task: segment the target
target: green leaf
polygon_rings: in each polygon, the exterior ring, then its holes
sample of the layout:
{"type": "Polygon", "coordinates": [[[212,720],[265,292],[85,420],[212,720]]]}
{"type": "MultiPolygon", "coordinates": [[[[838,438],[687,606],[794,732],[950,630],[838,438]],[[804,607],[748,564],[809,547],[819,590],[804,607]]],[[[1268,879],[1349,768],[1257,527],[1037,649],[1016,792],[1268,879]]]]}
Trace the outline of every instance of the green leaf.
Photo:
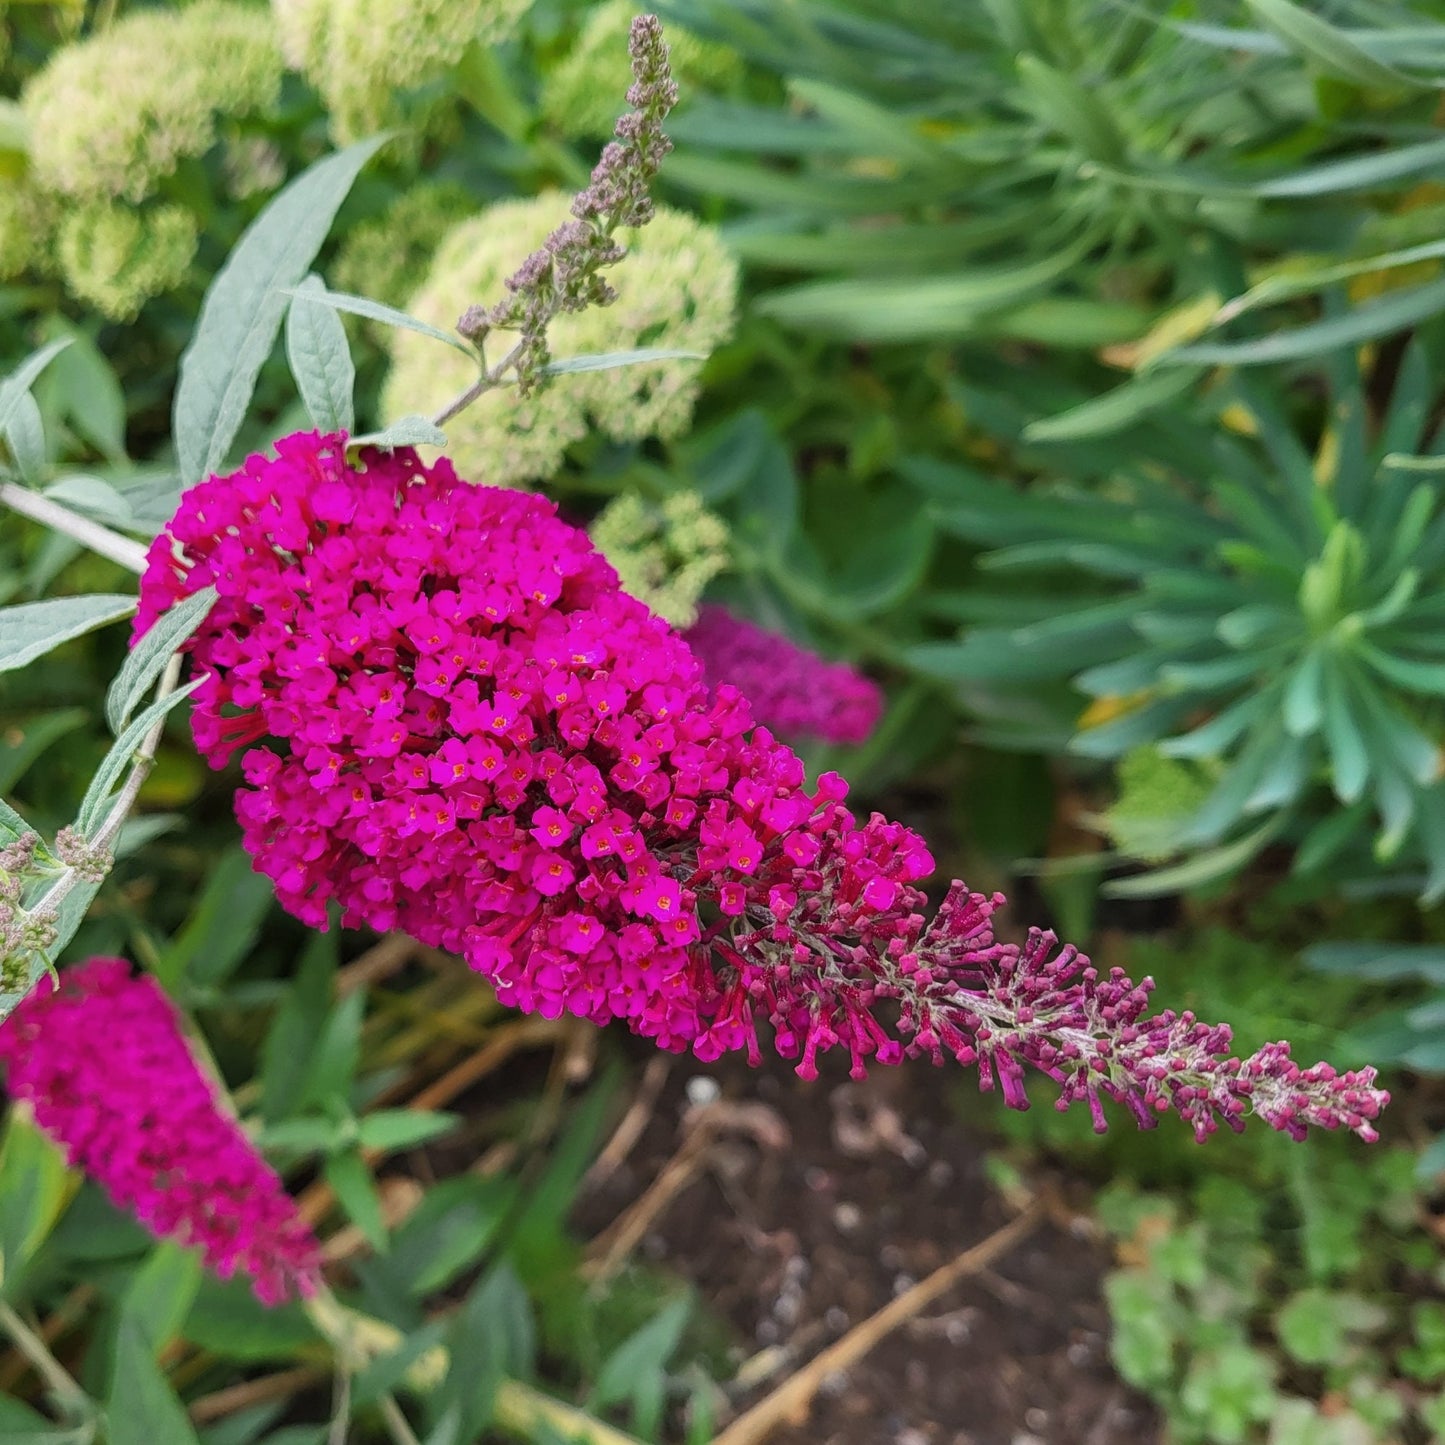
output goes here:
{"type": "Polygon", "coordinates": [[[587,1404],[588,1411],[597,1412],[626,1401],[632,1403],[635,1430],[645,1438],[652,1438],[659,1425],[664,1394],[666,1363],[678,1347],[691,1310],[691,1301],[685,1296],[673,1300],[619,1345],[602,1364],[587,1404]]]}
{"type": "Polygon", "coordinates": [[[1419,286],[1390,292],[1386,296],[1336,316],[1257,339],[1235,342],[1193,344],[1163,353],[1151,365],[1164,366],[1201,364],[1251,366],[1311,357],[1346,346],[1352,346],[1414,326],[1445,309],[1445,278],[1419,286]]]}
{"type": "Polygon", "coordinates": [[[70,343],[54,364],[45,379],[45,394],[54,397],[56,407],[80,436],[110,461],[120,463],[125,461],[126,400],[115,370],[90,337],[59,316],[50,318],[47,333],[70,343]]]}
{"type": "Polygon", "coordinates": [[[411,1147],[446,1134],[460,1123],[460,1116],[448,1113],[414,1111],[407,1109],[376,1110],[361,1119],[359,1127],[360,1144],[363,1148],[389,1151],[411,1147]]]}
{"type": "Polygon", "coordinates": [[[286,347],[288,362],[307,412],[320,432],[351,432],[354,427],[354,401],[355,369],[345,331],[334,310],[315,303],[326,290],[320,278],[311,274],[292,293],[286,316],[286,347]]]}
{"type": "Polygon", "coordinates": [[[338,1101],[345,1104],[349,1099],[360,1060],[360,1033],[366,1002],[365,991],[358,990],[342,997],[330,1011],[313,1051],[305,1078],[296,1100],[296,1108],[331,1106],[338,1101]]]}
{"type": "Polygon", "coordinates": [[[655,348],[641,348],[628,351],[582,355],[548,362],[542,369],[543,374],[550,376],[615,369],[633,365],[674,360],[707,360],[707,354],[693,351],[655,348]]]}
{"type": "Polygon", "coordinates": [[[217,599],[215,586],[208,586],[176,604],[161,615],[133,646],[107,694],[106,719],[112,733],[119,734],[129,721],[135,708],[158,680],[177,649],[192,636],[202,623],[217,599]]]}
{"type": "Polygon", "coordinates": [[[152,970],[166,989],[174,994],[184,979],[197,989],[216,989],[243,960],[254,943],[274,896],[272,881],[255,871],[248,855],[238,847],[232,847],[214,864],[204,891],[182,929],[174,935],[155,962],[152,970]]]}
{"type": "MultiPolygon", "coordinates": [[[[21,778],[32,763],[54,743],[86,723],[91,715],[85,708],[68,708],[59,711],[46,713],[35,719],[14,724],[7,731],[7,740],[0,740],[0,793],[9,789],[21,778]]],[[[9,842],[4,825],[0,822],[0,848],[9,842]]]]}
{"type": "Polygon", "coordinates": [[[63,1212],[78,1181],[69,1175],[63,1154],[34,1123],[18,1110],[11,1109],[6,1118],[3,1138],[0,1142],[0,1198],[5,1202],[0,1217],[0,1292],[19,1280],[21,1269],[45,1240],[63,1212]]]}
{"type": "Polygon", "coordinates": [[[1108,392],[1053,416],[1030,423],[1022,432],[1024,442],[1041,443],[1058,442],[1113,434],[1135,423],[1187,393],[1197,380],[1199,374],[1183,368],[1166,372],[1147,373],[1134,377],[1108,392]]]}
{"type": "Polygon", "coordinates": [[[106,1407],[107,1445],[200,1445],[185,1409],[154,1360],[150,1340],[134,1319],[122,1313],[118,1329],[115,1352],[113,1381],[106,1407]]]}
{"type": "Polygon", "coordinates": [[[0,672],[20,668],[65,642],[131,615],[137,607],[136,597],[117,594],[95,594],[35,602],[0,609],[0,672]]]}
{"type": "Polygon", "coordinates": [[[446,446],[446,434],[427,418],[420,415],[406,415],[379,431],[350,438],[348,447],[372,446],[383,448],[409,447],[423,445],[446,446]]]}
{"type": "Polygon", "coordinates": [[[1282,820],[1276,817],[1237,840],[1197,854],[1185,862],[1105,884],[1101,890],[1106,896],[1123,898],[1150,897],[1189,891],[1233,874],[1251,860],[1281,830],[1282,820]]]}
{"type": "Polygon", "coordinates": [[[134,528],[134,514],[128,499],[112,484],[98,477],[76,473],[63,476],[43,489],[45,497],[108,525],[124,528],[134,528]]]}
{"type": "Polygon", "coordinates": [[[13,414],[30,391],[32,384],[52,361],[71,345],[70,337],[60,337],[35,351],[0,383],[0,433],[8,429],[13,414]]]}
{"type": "Polygon", "coordinates": [[[137,750],[152,726],[183,701],[207,679],[205,674],[154,702],[135,718],[120,735],[101,763],[80,805],[76,825],[82,833],[89,835],[101,819],[101,814],[114,786],[131,764],[137,750]]]}
{"type": "Polygon", "coordinates": [[[1051,67],[1032,54],[1018,56],[1017,71],[1032,112],[1069,145],[1078,147],[1093,160],[1112,166],[1123,165],[1127,158],[1127,143],[1113,117],[1094,92],[1063,71],[1051,67]]]}
{"type": "Polygon", "coordinates": [[[122,1319],[133,1321],[150,1344],[152,1355],[157,1358],[181,1330],[201,1284],[203,1271],[199,1254],[172,1241],[161,1241],[133,1276],[121,1300],[122,1319]]]}
{"type": "Polygon", "coordinates": [[[388,1235],[383,1219],[379,1195],[369,1170],[359,1151],[349,1150],[329,1157],[325,1165],[325,1176],[347,1216],[356,1224],[375,1249],[384,1253],[387,1249],[388,1235]]]}
{"type": "Polygon", "coordinates": [[[863,340],[896,342],[955,336],[971,330],[982,316],[1011,308],[1051,284],[1075,266],[1093,241],[1086,237],[1057,254],[1020,266],[1005,266],[957,274],[895,279],[881,277],[812,282],[767,293],[755,301],[755,310],[786,324],[837,336],[863,340]]]}
{"type": "Polygon", "coordinates": [[[301,1107],[298,1097],[328,1015],[336,965],[336,947],[333,935],[315,934],[307,946],[262,1047],[260,1117],[269,1124],[287,1117],[301,1107]]]}
{"type": "Polygon", "coordinates": [[[388,137],[377,135],[315,163],[278,193],[251,223],[207,291],[195,332],[181,360],[173,414],[173,430],[182,484],[188,487],[223,464],[249,405],[259,371],[271,353],[289,301],[282,288],[296,286],[307,273],[359,171],[388,137]]]}
{"type": "Polygon", "coordinates": [[[450,333],[407,313],[362,296],[329,290],[318,278],[311,278],[317,285],[283,289],[283,294],[306,302],[312,306],[321,306],[359,316],[401,329],[410,330],[442,342],[461,352],[475,362],[479,360],[475,348],[455,333],[450,333]]]}
{"type": "Polygon", "coordinates": [[[206,1273],[182,1329],[186,1340],[224,1359],[246,1363],[289,1359],[314,1350],[322,1341],[301,1305],[294,1303],[277,1306],[263,1306],[255,1297],[249,1280],[240,1275],[224,1282],[206,1273]]]}
{"type": "Polygon", "coordinates": [[[1288,0],[1247,0],[1248,5],[1266,28],[1324,72],[1367,88],[1387,90],[1411,90],[1422,88],[1421,83],[1371,56],[1343,30],[1288,0]]]}
{"type": "Polygon", "coordinates": [[[332,1118],[313,1115],[282,1120],[264,1127],[257,1141],[263,1149],[293,1150],[306,1153],[329,1152],[345,1140],[349,1125],[332,1118]]]}

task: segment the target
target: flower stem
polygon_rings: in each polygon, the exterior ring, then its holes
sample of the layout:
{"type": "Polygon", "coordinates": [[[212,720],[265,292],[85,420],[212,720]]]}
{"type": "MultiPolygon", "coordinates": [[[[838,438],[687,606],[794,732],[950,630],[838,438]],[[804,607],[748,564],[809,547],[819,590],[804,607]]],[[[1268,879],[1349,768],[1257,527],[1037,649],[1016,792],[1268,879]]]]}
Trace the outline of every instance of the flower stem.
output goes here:
{"type": "Polygon", "coordinates": [[[55,1357],[44,1340],[32,1330],[9,1304],[0,1299],[0,1326],[43,1379],[66,1410],[82,1418],[95,1415],[95,1407],[91,1399],[55,1357]]]}
{"type": "Polygon", "coordinates": [[[144,572],[147,564],[147,548],[142,544],[85,517],[31,490],[14,483],[0,483],[0,503],[80,543],[92,551],[113,561],[138,575],[144,572]]]}

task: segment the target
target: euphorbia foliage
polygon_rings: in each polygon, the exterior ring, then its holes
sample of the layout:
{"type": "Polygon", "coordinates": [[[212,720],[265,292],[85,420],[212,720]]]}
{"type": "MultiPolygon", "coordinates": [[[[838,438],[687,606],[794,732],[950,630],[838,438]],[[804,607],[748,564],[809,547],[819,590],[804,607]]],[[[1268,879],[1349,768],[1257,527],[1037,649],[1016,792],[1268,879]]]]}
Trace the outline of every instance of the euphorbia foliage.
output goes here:
{"type": "Polygon", "coordinates": [[[1084,1098],[1102,1128],[1102,1095],[1125,1102],[1143,1124],[1172,1108],[1203,1136],[1252,1112],[1298,1136],[1312,1123],[1375,1135],[1370,1123],[1387,1100],[1370,1071],[1299,1070],[1281,1044],[1243,1060],[1228,1057],[1229,1030],[1169,1012],[1146,1016],[1150,983],[1098,972],[1074,949],[1035,929],[1022,946],[994,941],[989,919],[1001,902],[955,884],[931,921],[918,885],[934,868],[922,838],[877,814],[860,824],[845,806],[846,784],[826,774],[810,790],[799,757],[752,721],[747,701],[727,685],[711,691],[683,638],[618,588],[614,570],[545,498],[460,481],[446,460],[427,468],[412,451],[365,451],[349,462],[344,436],[289,436],[233,474],[196,485],[150,554],[136,635],[177,599],[213,583],[220,599],[190,647],[207,680],[195,695],[195,739],[214,767],[245,745],[237,810],[247,847],[289,911],[319,927],[335,899],[346,923],[396,929],[460,953],[516,1008],[626,1022],[664,1047],[708,1058],[739,1048],[758,1058],[757,1021],[771,1025],[778,1049],[811,1076],[818,1053],[841,1044],[860,1074],[869,1061],[954,1057],[1022,1107],[1025,1064],[1059,1083],[1062,1105],[1084,1098]]]}

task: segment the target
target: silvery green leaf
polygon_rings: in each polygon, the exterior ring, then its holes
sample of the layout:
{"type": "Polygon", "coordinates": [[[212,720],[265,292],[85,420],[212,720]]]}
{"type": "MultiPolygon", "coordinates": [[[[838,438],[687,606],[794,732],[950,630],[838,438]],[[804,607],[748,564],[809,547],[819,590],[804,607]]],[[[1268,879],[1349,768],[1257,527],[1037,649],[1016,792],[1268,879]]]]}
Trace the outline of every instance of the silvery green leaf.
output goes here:
{"type": "Polygon", "coordinates": [[[445,446],[446,434],[427,418],[419,415],[406,415],[379,431],[351,438],[349,446],[369,445],[385,448],[422,445],[445,446]]]}
{"type": "Polygon", "coordinates": [[[0,383],[0,431],[8,426],[11,414],[19,403],[19,398],[28,394],[31,385],[50,362],[71,344],[70,338],[64,337],[51,342],[30,355],[19,367],[0,383]]]}
{"type": "Polygon", "coordinates": [[[286,346],[288,361],[306,410],[319,430],[326,432],[350,432],[354,426],[354,399],[355,369],[345,331],[335,311],[318,302],[326,295],[322,280],[313,274],[288,293],[291,298],[286,320],[286,346]]]}
{"type": "Polygon", "coordinates": [[[62,477],[43,490],[46,497],[105,524],[124,528],[132,524],[134,516],[130,502],[116,487],[98,477],[86,474],[72,474],[62,477]]]}
{"type": "Polygon", "coordinates": [[[226,457],[248,407],[260,369],[272,351],[288,302],[284,288],[297,285],[306,275],[360,169],[388,137],[371,137],[314,164],[277,194],[249,226],[207,291],[195,332],[182,358],[174,408],[174,436],[183,487],[191,485],[216,469],[226,457]]]}
{"type": "Polygon", "coordinates": [[[216,599],[216,589],[211,585],[182,600],[159,617],[133,647],[108,691],[106,705],[107,722],[113,733],[118,734],[125,727],[135,708],[159,678],[178,648],[192,636],[208,614],[216,599]]]}
{"type": "Polygon", "coordinates": [[[639,364],[673,360],[707,360],[707,354],[694,351],[651,348],[643,348],[622,352],[591,354],[551,361],[543,369],[543,374],[552,376],[566,374],[607,370],[639,364]]]}
{"type": "Polygon", "coordinates": [[[358,295],[331,291],[319,283],[317,290],[294,288],[286,293],[294,298],[302,298],[315,304],[356,315],[401,329],[406,329],[442,342],[476,361],[477,355],[473,347],[457,334],[447,332],[427,322],[400,310],[358,295]]]}
{"type": "Polygon", "coordinates": [[[19,473],[28,483],[37,483],[44,474],[47,463],[44,423],[38,403],[28,391],[17,397],[4,428],[4,437],[19,473]]]}
{"type": "Polygon", "coordinates": [[[117,594],[96,594],[24,604],[0,609],[0,672],[20,668],[65,642],[130,615],[138,605],[136,597],[117,594]]]}
{"type": "Polygon", "coordinates": [[[207,679],[205,674],[154,702],[134,719],[125,729],[102,761],[81,803],[75,826],[88,837],[99,822],[112,790],[132,761],[137,750],[152,726],[200,686],[207,679]]]}
{"type": "Polygon", "coordinates": [[[26,834],[36,831],[26,821],[22,816],[0,798],[0,848],[7,846],[26,834]]]}

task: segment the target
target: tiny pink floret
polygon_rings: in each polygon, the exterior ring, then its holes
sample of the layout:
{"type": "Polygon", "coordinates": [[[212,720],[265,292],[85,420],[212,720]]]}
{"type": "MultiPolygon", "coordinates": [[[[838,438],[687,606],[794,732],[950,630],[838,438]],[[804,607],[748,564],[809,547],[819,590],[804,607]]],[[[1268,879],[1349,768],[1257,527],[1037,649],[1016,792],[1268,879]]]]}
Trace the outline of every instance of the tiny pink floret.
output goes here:
{"type": "Polygon", "coordinates": [[[0,1026],[0,1059],[6,1066],[8,1093],[32,1106],[36,1124],[62,1148],[69,1163],[93,1177],[117,1207],[131,1212],[150,1233],[199,1249],[208,1268],[224,1279],[238,1272],[250,1278],[257,1297],[269,1305],[314,1292],[320,1280],[321,1249],[279,1179],[235,1121],[219,1107],[215,1090],[200,1069],[184,1037],[177,1012],[153,978],[132,976],[129,964],[120,959],[95,959],[61,973],[58,989],[47,979],[0,1026]]]}
{"type": "Polygon", "coordinates": [[[411,450],[366,451],[351,465],[344,437],[301,434],[192,489],[149,555],[136,637],[176,600],[213,583],[220,598],[189,648],[206,680],[194,695],[195,741],[213,767],[244,749],[236,810],[248,851],[294,916],[322,928],[334,903],[346,925],[399,930],[464,957],[510,1006],[545,1015],[621,1021],[665,1048],[711,1059],[740,1048],[759,1061],[758,1024],[771,1026],[775,1047],[809,1077],[823,1051],[846,1049],[855,1074],[911,1056],[969,1065],[1012,1106],[1024,1107],[1023,1068],[1041,1070],[1103,1125],[1102,1099],[1121,1101],[1146,1126],[1164,1109],[1181,1114],[1200,1138],[1253,1114],[1297,1136],[1309,1125],[1350,1128],[1368,1140],[1387,1098],[1370,1071],[1300,1070],[1281,1043],[1242,1060],[1228,1056],[1229,1030],[1169,1012],[1148,1014],[1151,981],[1101,973],[1051,934],[1033,931],[1023,945],[995,941],[991,918],[1002,902],[955,883],[932,919],[919,884],[935,867],[922,837],[876,813],[861,823],[846,807],[847,783],[826,773],[809,789],[801,759],[755,719],[743,691],[710,679],[683,638],[619,588],[615,572],[545,497],[462,482],[445,459],[428,468],[411,450]]]}

